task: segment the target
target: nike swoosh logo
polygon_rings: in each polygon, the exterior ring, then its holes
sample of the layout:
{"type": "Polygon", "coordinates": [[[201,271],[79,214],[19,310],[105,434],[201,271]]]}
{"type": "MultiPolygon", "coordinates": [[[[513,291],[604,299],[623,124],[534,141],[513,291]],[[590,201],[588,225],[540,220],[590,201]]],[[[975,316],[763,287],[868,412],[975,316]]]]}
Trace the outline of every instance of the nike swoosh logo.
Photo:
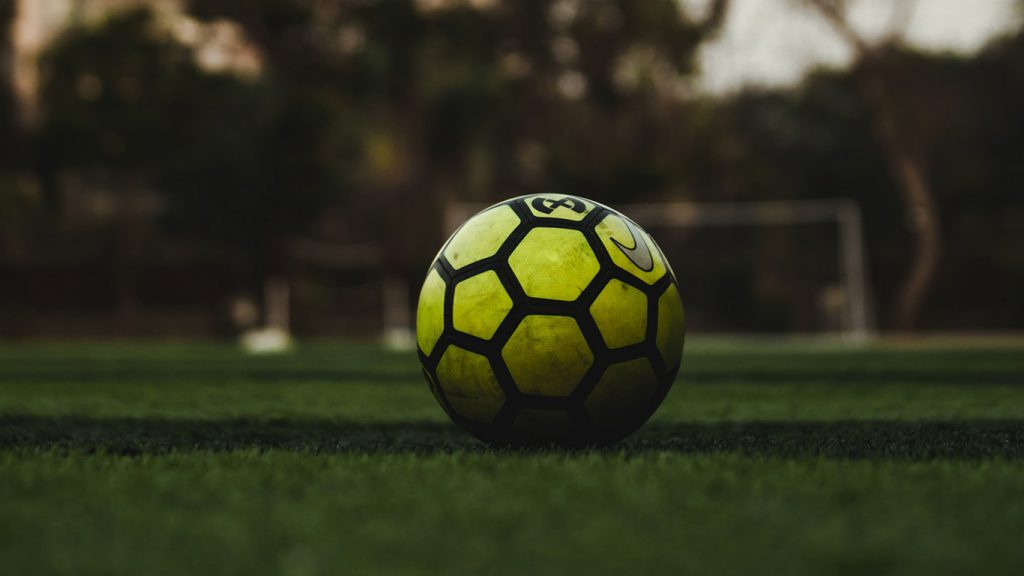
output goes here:
{"type": "Polygon", "coordinates": [[[632,263],[646,273],[654,269],[654,263],[651,251],[647,244],[643,239],[642,233],[638,230],[637,226],[624,217],[623,220],[630,234],[633,241],[633,247],[628,247],[621,243],[615,238],[610,239],[624,254],[632,263]]]}

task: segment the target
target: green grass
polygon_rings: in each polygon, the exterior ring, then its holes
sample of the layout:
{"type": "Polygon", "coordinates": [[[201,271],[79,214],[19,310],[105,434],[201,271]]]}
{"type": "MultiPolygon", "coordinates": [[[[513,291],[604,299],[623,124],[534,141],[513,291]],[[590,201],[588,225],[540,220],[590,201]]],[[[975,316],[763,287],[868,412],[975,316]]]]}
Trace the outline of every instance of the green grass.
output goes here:
{"type": "Polygon", "coordinates": [[[252,358],[218,344],[0,344],[0,565],[4,574],[272,574],[763,573],[1020,574],[1024,569],[1024,347],[962,348],[874,348],[852,351],[833,346],[707,345],[691,345],[680,380],[654,419],[631,439],[607,449],[515,451],[488,449],[449,424],[423,383],[414,357],[351,344],[314,344],[285,356],[252,358]]]}

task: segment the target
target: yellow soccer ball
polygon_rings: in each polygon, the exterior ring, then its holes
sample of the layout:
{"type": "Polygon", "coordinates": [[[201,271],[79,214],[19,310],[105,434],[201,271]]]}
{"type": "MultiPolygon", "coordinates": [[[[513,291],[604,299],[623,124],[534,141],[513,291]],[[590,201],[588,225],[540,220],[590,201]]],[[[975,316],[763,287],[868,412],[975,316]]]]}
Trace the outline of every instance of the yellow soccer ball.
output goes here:
{"type": "Polygon", "coordinates": [[[639,226],[615,210],[583,198],[553,194],[518,197],[491,207],[470,218],[446,243],[432,263],[420,293],[416,327],[419,356],[430,387],[441,406],[455,422],[485,442],[500,444],[537,444],[594,445],[615,442],[638,428],[652,415],[668,391],[680,367],[684,336],[684,313],[675,277],[658,245],[639,226]]]}

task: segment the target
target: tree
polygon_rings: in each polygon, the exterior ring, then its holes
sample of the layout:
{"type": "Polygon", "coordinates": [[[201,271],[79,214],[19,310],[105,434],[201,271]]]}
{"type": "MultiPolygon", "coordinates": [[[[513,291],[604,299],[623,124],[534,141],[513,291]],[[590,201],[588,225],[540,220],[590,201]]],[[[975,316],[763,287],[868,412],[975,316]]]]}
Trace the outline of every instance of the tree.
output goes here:
{"type": "Polygon", "coordinates": [[[322,3],[294,0],[238,2],[231,0],[193,0],[188,9],[199,18],[230,18],[240,23],[267,59],[268,68],[291,84],[330,94],[340,105],[352,111],[363,140],[355,176],[376,216],[368,231],[389,247],[390,267],[419,278],[439,239],[442,206],[455,199],[483,201],[517,192],[558,190],[601,198],[661,192],[672,175],[680,149],[681,107],[667,97],[662,80],[681,80],[694,72],[696,48],[722,25],[729,0],[712,0],[703,19],[688,17],[674,0],[635,2],[624,0],[531,0],[477,8],[466,2],[423,3],[410,0],[322,3]],[[633,84],[622,87],[620,64],[638,59],[633,84]]]}
{"type": "MultiPolygon", "coordinates": [[[[12,26],[15,12],[15,0],[0,0],[0,140],[5,142],[13,140],[17,131],[15,124],[15,108],[13,82],[14,66],[14,54],[11,36],[13,30],[12,26]]],[[[0,162],[5,162],[8,158],[0,158],[0,162]]]]}
{"type": "MultiPolygon", "coordinates": [[[[860,95],[872,113],[874,129],[880,145],[886,155],[893,178],[901,195],[908,224],[915,238],[915,250],[901,287],[893,322],[898,329],[910,330],[916,327],[937,272],[942,252],[942,238],[939,211],[928,169],[927,141],[930,135],[915,113],[919,103],[913,98],[928,98],[925,94],[903,90],[899,80],[902,69],[899,48],[903,26],[893,26],[890,33],[877,40],[868,40],[851,25],[847,10],[848,0],[805,0],[853,50],[855,60],[853,68],[860,95]]],[[[913,10],[913,2],[893,2],[894,15],[908,16],[913,10]]]]}
{"type": "Polygon", "coordinates": [[[135,272],[144,257],[144,240],[152,236],[152,216],[140,213],[139,197],[143,191],[157,192],[164,207],[160,220],[164,232],[184,234],[239,255],[246,277],[238,280],[243,288],[259,296],[266,277],[282,273],[287,266],[286,245],[295,231],[304,229],[319,210],[342,191],[336,152],[338,118],[331,100],[281,84],[273,77],[247,82],[229,75],[207,73],[196,64],[192,51],[158,29],[150,12],[143,10],[118,14],[95,28],[74,28],[57,40],[41,61],[43,79],[40,96],[43,122],[38,131],[37,164],[53,198],[62,196],[58,175],[74,172],[99,181],[116,196],[116,207],[110,249],[115,268],[118,307],[127,322],[137,306],[135,272]]]}
{"type": "Polygon", "coordinates": [[[38,203],[35,191],[26,175],[27,161],[27,135],[18,121],[14,84],[14,51],[11,38],[16,3],[12,0],[0,0],[0,151],[0,207],[0,258],[21,252],[25,244],[24,239],[25,231],[33,228],[33,218],[38,211],[38,203]]]}

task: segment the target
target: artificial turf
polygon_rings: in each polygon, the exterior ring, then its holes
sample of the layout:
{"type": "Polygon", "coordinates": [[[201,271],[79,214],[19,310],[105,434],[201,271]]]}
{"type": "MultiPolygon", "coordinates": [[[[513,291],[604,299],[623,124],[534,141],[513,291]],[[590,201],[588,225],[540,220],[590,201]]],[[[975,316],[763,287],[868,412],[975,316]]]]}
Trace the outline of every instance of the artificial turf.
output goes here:
{"type": "Polygon", "coordinates": [[[6,574],[261,574],[766,573],[1024,574],[1024,345],[989,348],[880,346],[856,349],[822,345],[701,344],[690,345],[677,385],[650,423],[627,441],[605,449],[516,451],[488,449],[449,424],[422,380],[414,356],[352,344],[311,343],[283,356],[251,357],[219,344],[0,344],[0,571],[6,574]]]}

